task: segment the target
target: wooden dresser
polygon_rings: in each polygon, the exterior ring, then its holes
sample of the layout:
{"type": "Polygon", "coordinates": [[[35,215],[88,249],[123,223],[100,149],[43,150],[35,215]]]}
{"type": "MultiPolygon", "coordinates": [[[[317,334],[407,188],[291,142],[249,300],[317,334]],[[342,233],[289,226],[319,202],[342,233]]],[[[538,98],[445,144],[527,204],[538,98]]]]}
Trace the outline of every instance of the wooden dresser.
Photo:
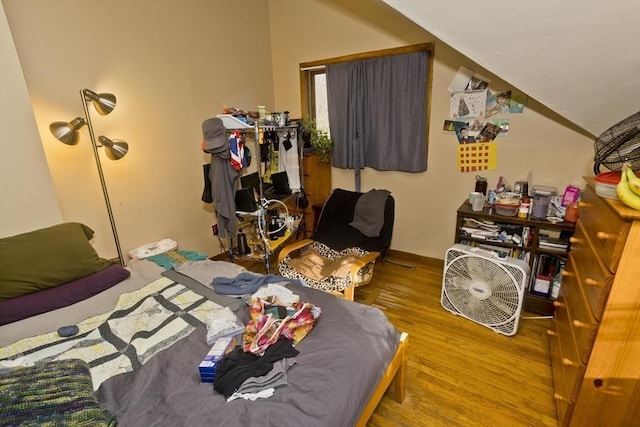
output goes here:
{"type": "Polygon", "coordinates": [[[303,185],[308,197],[309,204],[304,213],[307,234],[312,234],[314,230],[313,227],[315,223],[315,213],[313,209],[314,205],[322,204],[328,197],[332,188],[331,171],[331,167],[330,163],[320,162],[317,155],[314,153],[303,157],[303,185]]]}
{"type": "Polygon", "coordinates": [[[593,178],[586,178],[587,184],[580,207],[580,214],[565,271],[559,300],[555,301],[554,327],[548,331],[549,337],[559,426],[625,426],[640,425],[640,211],[631,209],[616,200],[602,198],[595,193],[593,178]]]}

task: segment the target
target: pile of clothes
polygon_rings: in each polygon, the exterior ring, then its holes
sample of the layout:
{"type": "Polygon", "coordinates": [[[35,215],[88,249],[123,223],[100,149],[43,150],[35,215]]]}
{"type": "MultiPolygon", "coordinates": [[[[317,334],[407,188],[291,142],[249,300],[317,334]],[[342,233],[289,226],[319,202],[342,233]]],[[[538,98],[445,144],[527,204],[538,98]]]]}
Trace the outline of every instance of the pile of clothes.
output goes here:
{"type": "MultiPolygon", "coordinates": [[[[257,288],[248,299],[250,319],[244,328],[242,345],[238,345],[217,363],[214,380],[214,389],[225,396],[230,401],[240,398],[247,400],[271,397],[277,388],[287,385],[287,370],[296,364],[295,357],[299,352],[295,347],[313,328],[321,314],[321,308],[307,302],[300,302],[298,295],[276,282],[291,281],[280,276],[266,275],[255,275],[251,273],[243,273],[234,278],[217,278],[212,282],[216,292],[228,295],[242,295],[257,288]]],[[[207,318],[208,340],[222,330],[234,327],[234,321],[227,312],[221,311],[215,315],[215,319],[207,318]]]]}

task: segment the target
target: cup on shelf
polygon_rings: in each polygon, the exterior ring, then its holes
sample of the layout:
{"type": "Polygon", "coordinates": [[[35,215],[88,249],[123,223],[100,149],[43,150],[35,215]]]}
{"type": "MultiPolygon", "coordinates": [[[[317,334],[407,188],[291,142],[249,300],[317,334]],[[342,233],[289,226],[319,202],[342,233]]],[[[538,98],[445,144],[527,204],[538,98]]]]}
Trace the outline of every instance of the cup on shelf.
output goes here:
{"type": "Polygon", "coordinates": [[[474,192],[476,191],[469,193],[469,202],[471,205],[473,211],[482,211],[484,206],[484,200],[485,202],[484,195],[480,192],[474,192]]]}

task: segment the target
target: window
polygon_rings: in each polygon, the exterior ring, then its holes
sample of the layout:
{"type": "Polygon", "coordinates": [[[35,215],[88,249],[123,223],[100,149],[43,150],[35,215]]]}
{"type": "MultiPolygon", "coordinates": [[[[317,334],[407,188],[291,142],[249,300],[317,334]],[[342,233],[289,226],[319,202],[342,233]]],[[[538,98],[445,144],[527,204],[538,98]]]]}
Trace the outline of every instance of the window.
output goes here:
{"type": "Polygon", "coordinates": [[[303,111],[302,113],[303,117],[312,119],[316,121],[316,125],[318,129],[329,131],[328,107],[327,100],[326,75],[325,65],[308,68],[301,68],[301,80],[304,88],[302,98],[303,111]]]}
{"type": "Polygon", "coordinates": [[[315,119],[318,127],[327,130],[331,122],[332,134],[336,143],[332,163],[333,167],[353,168],[357,171],[363,167],[372,167],[378,170],[395,170],[418,172],[426,170],[426,158],[428,143],[428,118],[433,56],[433,43],[359,54],[300,64],[303,117],[315,119]],[[415,154],[421,154],[421,161],[416,165],[415,154]],[[355,105],[351,104],[356,97],[360,100],[355,105]],[[410,84],[404,84],[405,80],[411,80],[410,84]],[[355,77],[361,80],[354,84],[355,77]],[[355,111],[356,117],[349,117],[355,111]],[[401,109],[404,115],[398,115],[401,109]]]}

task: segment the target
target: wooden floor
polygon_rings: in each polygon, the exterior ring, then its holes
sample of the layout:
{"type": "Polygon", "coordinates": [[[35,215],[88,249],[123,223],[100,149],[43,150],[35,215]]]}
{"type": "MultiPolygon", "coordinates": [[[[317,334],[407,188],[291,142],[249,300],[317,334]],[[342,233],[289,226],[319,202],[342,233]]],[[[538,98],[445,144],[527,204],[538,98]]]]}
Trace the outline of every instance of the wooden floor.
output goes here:
{"type": "MultiPolygon", "coordinates": [[[[372,283],[356,290],[356,301],[368,303],[383,310],[396,328],[409,334],[409,350],[406,399],[401,406],[393,399],[393,386],[388,390],[370,420],[368,426],[495,426],[557,426],[553,396],[552,377],[546,331],[552,321],[547,319],[522,319],[516,336],[508,337],[444,310],[440,303],[441,294],[442,266],[419,257],[403,257],[403,253],[392,253],[387,263],[376,263],[372,283]],[[415,267],[399,266],[395,262],[415,267]]],[[[258,265],[250,269],[264,273],[264,266],[258,265]]],[[[523,317],[536,315],[531,313],[523,313],[523,317]]]]}

